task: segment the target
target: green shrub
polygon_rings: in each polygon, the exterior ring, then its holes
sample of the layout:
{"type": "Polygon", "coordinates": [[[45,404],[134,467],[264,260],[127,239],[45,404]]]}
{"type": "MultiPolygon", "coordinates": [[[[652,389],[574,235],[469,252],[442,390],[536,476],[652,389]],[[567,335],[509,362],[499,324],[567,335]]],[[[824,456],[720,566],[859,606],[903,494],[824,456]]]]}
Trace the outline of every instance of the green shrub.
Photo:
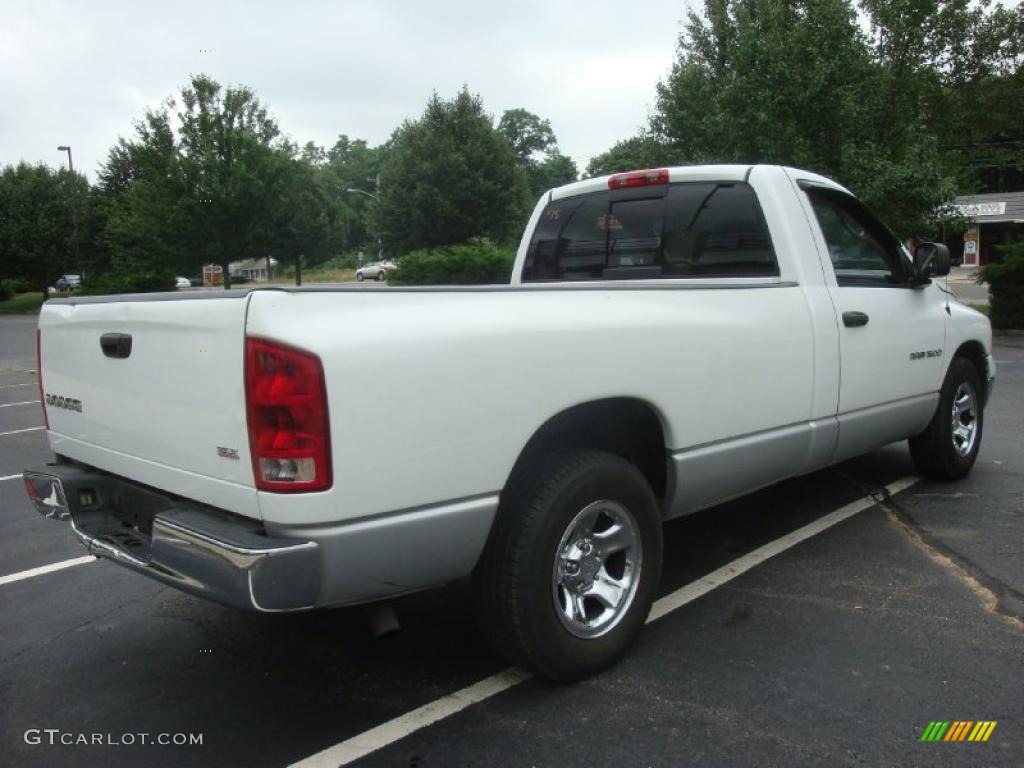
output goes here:
{"type": "Polygon", "coordinates": [[[479,242],[464,244],[407,253],[398,260],[397,268],[388,274],[388,283],[394,285],[450,285],[505,284],[510,283],[515,254],[514,248],[479,242]]]}
{"type": "Polygon", "coordinates": [[[120,272],[112,272],[91,275],[83,281],[80,293],[87,295],[100,295],[130,293],[143,293],[175,290],[175,277],[172,272],[148,270],[146,271],[120,272]]]}
{"type": "Polygon", "coordinates": [[[19,277],[14,278],[8,278],[0,281],[0,284],[4,284],[10,290],[15,294],[26,293],[39,290],[38,286],[33,285],[29,280],[19,277]]]}
{"type": "Polygon", "coordinates": [[[990,307],[990,318],[994,327],[998,329],[1024,329],[1024,242],[998,247],[1004,259],[997,263],[990,263],[981,270],[980,278],[988,283],[991,298],[990,307]]]}
{"type": "MultiPolygon", "coordinates": [[[[332,257],[310,269],[322,270],[326,271],[335,270],[356,269],[359,265],[358,256],[353,253],[332,257]]],[[[364,256],[364,261],[370,261],[375,259],[375,255],[373,259],[368,256],[364,256]]]]}
{"type": "Polygon", "coordinates": [[[12,298],[15,292],[11,284],[11,281],[5,280],[0,281],[0,302],[8,300],[12,298]]]}

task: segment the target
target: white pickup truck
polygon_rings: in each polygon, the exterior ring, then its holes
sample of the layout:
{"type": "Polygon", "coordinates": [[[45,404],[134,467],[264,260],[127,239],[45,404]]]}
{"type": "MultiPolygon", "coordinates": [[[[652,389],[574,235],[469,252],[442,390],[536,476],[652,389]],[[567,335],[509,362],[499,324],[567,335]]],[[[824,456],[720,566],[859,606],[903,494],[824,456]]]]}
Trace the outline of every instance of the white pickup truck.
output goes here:
{"type": "Polygon", "coordinates": [[[577,182],[545,193],[533,211],[508,285],[454,288],[290,288],[61,299],[46,302],[39,318],[40,387],[54,464],[25,471],[26,487],[41,514],[67,520],[90,552],[195,595],[258,611],[288,611],[373,601],[471,576],[482,629],[507,658],[555,679],[577,679],[611,662],[641,630],[658,586],[662,559],[662,522],[909,437],[915,465],[930,478],[953,480],[968,473],[980,448],[985,404],[994,378],[990,325],[984,316],[956,302],[935,279],[949,272],[946,247],[923,243],[913,255],[845,189],[816,174],[775,166],[703,166],[641,171],[577,182]]]}

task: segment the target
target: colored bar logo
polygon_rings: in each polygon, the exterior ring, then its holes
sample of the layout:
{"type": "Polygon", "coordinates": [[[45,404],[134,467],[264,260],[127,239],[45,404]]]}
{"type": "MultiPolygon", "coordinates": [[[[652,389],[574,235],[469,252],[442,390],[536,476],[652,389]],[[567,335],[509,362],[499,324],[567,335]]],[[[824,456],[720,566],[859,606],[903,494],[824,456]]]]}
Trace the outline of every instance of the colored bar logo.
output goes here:
{"type": "Polygon", "coordinates": [[[931,721],[919,740],[932,742],[943,741],[968,741],[977,742],[988,741],[998,721],[931,721]]]}

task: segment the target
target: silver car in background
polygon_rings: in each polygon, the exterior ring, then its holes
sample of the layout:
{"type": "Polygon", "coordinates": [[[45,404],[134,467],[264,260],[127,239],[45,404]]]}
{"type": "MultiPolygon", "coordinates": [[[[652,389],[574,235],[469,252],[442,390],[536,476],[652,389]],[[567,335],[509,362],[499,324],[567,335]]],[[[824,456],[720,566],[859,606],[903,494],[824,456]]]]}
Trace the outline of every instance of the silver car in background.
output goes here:
{"type": "Polygon", "coordinates": [[[356,274],[357,281],[363,281],[367,279],[373,279],[379,281],[385,281],[388,272],[395,269],[396,265],[390,260],[373,262],[357,269],[356,274]]]}

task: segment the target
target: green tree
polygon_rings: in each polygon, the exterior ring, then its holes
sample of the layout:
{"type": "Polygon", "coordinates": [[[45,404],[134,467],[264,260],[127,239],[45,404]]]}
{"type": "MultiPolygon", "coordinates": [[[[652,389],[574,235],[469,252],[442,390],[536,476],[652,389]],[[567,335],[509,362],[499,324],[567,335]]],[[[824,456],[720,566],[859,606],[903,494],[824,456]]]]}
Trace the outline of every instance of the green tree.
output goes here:
{"type": "Polygon", "coordinates": [[[935,114],[945,117],[937,130],[950,163],[962,168],[962,192],[1006,192],[1024,189],[1024,124],[1021,120],[1018,104],[1024,101],[1024,67],[1012,73],[984,76],[969,85],[945,88],[935,114]]]}
{"type": "Polygon", "coordinates": [[[844,147],[864,130],[863,103],[867,81],[872,74],[867,47],[849,0],[824,0],[782,3],[775,0],[707,0],[704,18],[691,11],[679,45],[679,56],[669,77],[658,85],[658,99],[652,127],[661,138],[674,145],[689,162],[797,162],[813,169],[834,171],[840,167],[844,147]]]}
{"type": "Polygon", "coordinates": [[[228,262],[266,252],[268,237],[266,222],[270,219],[277,189],[283,184],[274,174],[284,173],[286,166],[274,160],[280,143],[278,126],[250,89],[243,87],[224,88],[206,75],[196,75],[181,92],[177,102],[167,101],[159,109],[147,111],[145,119],[137,124],[134,140],[119,140],[100,172],[100,186],[111,198],[111,210],[105,236],[115,252],[114,259],[121,267],[164,267],[194,270],[206,262],[223,266],[226,287],[230,286],[228,262]]]}
{"type": "Polygon", "coordinates": [[[347,219],[347,231],[339,249],[348,252],[364,248],[376,252],[378,232],[375,228],[375,201],[363,194],[347,192],[348,189],[358,189],[371,194],[376,194],[378,177],[387,151],[387,145],[371,147],[363,139],[351,139],[343,133],[327,153],[327,162],[323,169],[327,194],[332,199],[337,199],[345,212],[347,219]]]}
{"type": "Polygon", "coordinates": [[[156,110],[148,110],[142,120],[137,123],[134,139],[119,138],[99,171],[97,188],[106,214],[106,222],[100,240],[109,253],[108,268],[121,273],[195,266],[189,247],[189,240],[199,239],[192,232],[194,224],[191,214],[195,205],[185,185],[181,170],[180,153],[169,110],[173,103],[169,101],[156,110]]]}
{"type": "Polygon", "coordinates": [[[45,166],[20,163],[14,166],[6,166],[0,173],[0,278],[21,278],[29,281],[45,294],[48,287],[63,273],[80,269],[73,256],[73,233],[72,200],[78,201],[80,216],[90,193],[85,176],[62,169],[55,171],[45,166]]]}
{"type": "Polygon", "coordinates": [[[485,113],[480,99],[464,88],[449,102],[434,94],[420,120],[408,121],[395,132],[380,174],[378,217],[387,252],[399,255],[412,250],[461,243],[480,236],[504,243],[516,235],[525,217],[528,196],[526,174],[509,142],[494,128],[491,117],[485,113]]]}
{"type": "Polygon", "coordinates": [[[569,157],[563,154],[556,149],[547,152],[542,160],[527,167],[527,173],[531,195],[535,199],[547,190],[576,181],[579,175],[578,169],[574,161],[569,157]]]}
{"type": "Polygon", "coordinates": [[[510,142],[523,165],[557,145],[557,141],[549,121],[521,108],[504,111],[496,129],[510,142]]]}
{"type": "Polygon", "coordinates": [[[530,195],[534,199],[547,190],[574,181],[578,178],[578,170],[573,160],[559,151],[557,140],[549,121],[525,109],[518,108],[504,111],[496,129],[507,139],[515,152],[521,166],[526,173],[530,195]]]}
{"type": "MultiPolygon", "coordinates": [[[[964,157],[952,151],[954,142],[963,142],[964,102],[951,109],[951,94],[978,87],[991,78],[1009,78],[1020,60],[1020,13],[958,0],[862,0],[860,6],[871,26],[865,33],[851,0],[706,0],[703,15],[690,12],[672,74],[660,84],[652,128],[657,136],[677,149],[684,162],[764,162],[797,165],[837,178],[883,215],[900,234],[927,232],[934,227],[935,211],[955,194],[963,176],[964,157]]],[[[1007,110],[1004,127],[1011,128],[1013,118],[1007,110]]]]}
{"type": "Polygon", "coordinates": [[[634,170],[641,170],[681,164],[687,161],[682,152],[673,148],[671,144],[649,133],[641,133],[640,135],[618,142],[608,151],[593,157],[588,164],[586,175],[592,177],[634,170]]]}
{"type": "Polygon", "coordinates": [[[884,97],[885,121],[915,114],[937,138],[946,169],[958,175],[962,191],[1002,191],[1019,188],[1024,181],[1024,131],[1019,118],[1019,104],[1024,97],[1024,71],[1021,67],[1024,44],[1024,6],[1009,10],[998,4],[940,0],[885,0],[861,0],[870,21],[873,53],[884,74],[877,86],[884,97]]]}
{"type": "Polygon", "coordinates": [[[348,211],[345,207],[343,198],[333,188],[324,166],[326,155],[316,151],[315,145],[308,144],[301,149],[285,141],[275,152],[270,177],[273,181],[273,201],[270,214],[264,224],[265,240],[268,257],[271,251],[296,267],[296,283],[301,285],[303,264],[317,264],[340,249],[346,238],[348,227],[348,211]]]}
{"type": "Polygon", "coordinates": [[[229,262],[265,253],[268,244],[265,223],[271,216],[276,199],[274,193],[277,176],[286,172],[275,160],[275,140],[279,135],[278,126],[250,89],[243,87],[222,89],[220,85],[208,77],[200,75],[192,79],[191,86],[181,91],[183,109],[177,113],[178,121],[180,183],[187,195],[179,202],[183,214],[192,220],[190,248],[196,263],[211,262],[222,265],[226,287],[230,287],[229,262]]]}

